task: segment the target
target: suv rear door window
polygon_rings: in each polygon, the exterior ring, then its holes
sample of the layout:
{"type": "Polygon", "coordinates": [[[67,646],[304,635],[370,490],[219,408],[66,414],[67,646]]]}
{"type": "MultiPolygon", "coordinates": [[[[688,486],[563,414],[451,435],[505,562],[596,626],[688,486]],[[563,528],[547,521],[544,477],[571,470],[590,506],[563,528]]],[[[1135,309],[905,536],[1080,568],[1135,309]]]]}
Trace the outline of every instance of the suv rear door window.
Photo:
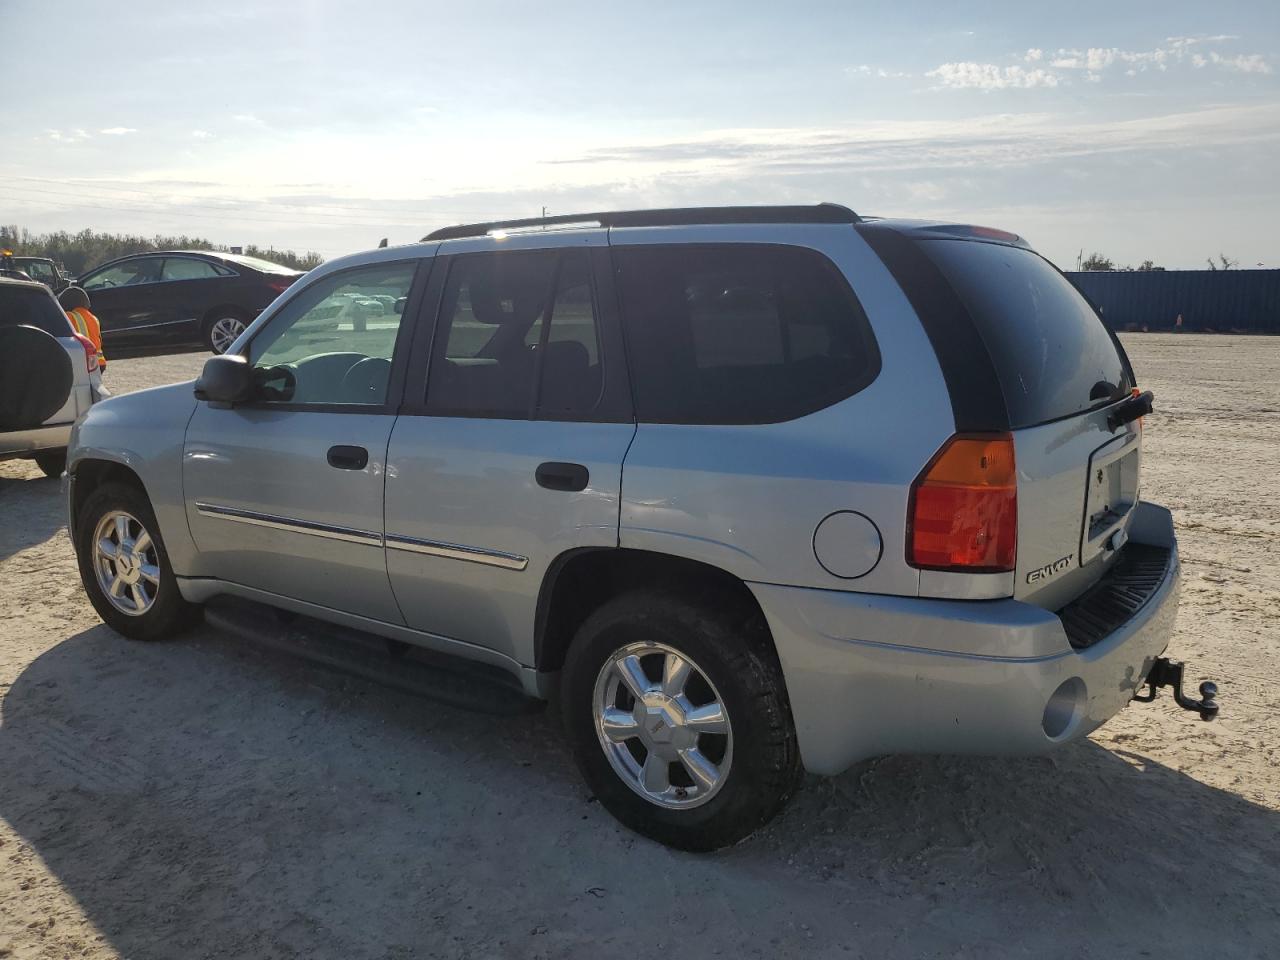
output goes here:
{"type": "Polygon", "coordinates": [[[460,255],[451,266],[443,300],[436,349],[428,378],[427,409],[432,415],[473,416],[500,419],[588,419],[599,403],[603,384],[598,324],[592,287],[590,262],[586,251],[541,250],[460,255]]]}
{"type": "Polygon", "coordinates": [[[972,240],[928,239],[919,244],[942,272],[969,313],[992,359],[1007,408],[1011,427],[1017,429],[1079,414],[1125,395],[1133,385],[1121,347],[1089,304],[1067,279],[1038,254],[1024,248],[972,240]]]}
{"type": "Polygon", "coordinates": [[[737,244],[729,245],[645,245],[613,247],[639,419],[647,422],[696,423],[776,422],[802,416],[846,398],[869,384],[879,371],[880,358],[865,314],[842,275],[830,261],[816,251],[790,246],[737,244]]]}
{"type": "Polygon", "coordinates": [[[16,326],[32,326],[56,337],[70,337],[73,331],[66,315],[47,289],[16,286],[0,283],[0,328],[16,326]]]}

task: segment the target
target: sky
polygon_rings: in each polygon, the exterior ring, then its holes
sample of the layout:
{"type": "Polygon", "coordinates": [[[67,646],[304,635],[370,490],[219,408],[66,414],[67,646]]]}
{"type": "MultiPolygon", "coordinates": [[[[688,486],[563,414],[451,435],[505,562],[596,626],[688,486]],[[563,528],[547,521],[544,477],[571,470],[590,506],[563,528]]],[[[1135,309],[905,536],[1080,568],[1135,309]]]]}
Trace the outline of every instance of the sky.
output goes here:
{"type": "Polygon", "coordinates": [[[726,2],[352,2],[91,3],[0,0],[0,222],[30,228],[176,234],[337,255],[389,242],[410,242],[447,223],[607,209],[681,205],[840,202],[863,214],[955,220],[1014,230],[1066,269],[1096,250],[1123,264],[1195,268],[1222,252],[1243,266],[1280,267],[1280,14],[1278,0],[1128,2],[726,2]]]}

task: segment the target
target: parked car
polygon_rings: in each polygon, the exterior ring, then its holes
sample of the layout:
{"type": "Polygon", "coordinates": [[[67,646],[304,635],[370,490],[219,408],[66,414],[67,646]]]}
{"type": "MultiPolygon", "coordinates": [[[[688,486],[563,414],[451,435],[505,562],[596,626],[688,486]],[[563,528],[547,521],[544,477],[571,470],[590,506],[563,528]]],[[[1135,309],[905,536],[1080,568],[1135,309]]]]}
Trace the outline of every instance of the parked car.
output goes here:
{"type": "Polygon", "coordinates": [[[47,476],[56,477],[64,471],[67,445],[73,422],[106,394],[102,388],[96,349],[90,341],[76,334],[48,287],[39,283],[0,278],[0,460],[33,459],[47,476]]]}
{"type": "MultiPolygon", "coordinates": [[[[105,622],[131,638],[170,636],[214,596],[238,596],[502,668],[533,698],[558,693],[568,734],[586,782],[605,806],[631,828],[680,848],[709,849],[740,839],[776,814],[804,770],[833,775],[870,756],[902,752],[1039,753],[1083,737],[1126,705],[1145,680],[1164,682],[1181,569],[1169,510],[1138,499],[1143,413],[1150,411],[1120,344],[1060,272],[1013,234],[961,225],[861,219],[841,206],[617,212],[445,229],[410,247],[375,250],[325,264],[265,312],[198,380],[113,399],[78,425],[71,455],[70,523],[86,591],[105,622]],[[374,322],[315,326],[340,301],[392,303],[374,322]]],[[[1207,717],[1217,709],[1208,687],[1191,707],[1207,717]]]]}
{"type": "Polygon", "coordinates": [[[168,251],[127,256],[108,262],[83,275],[75,282],[89,293],[94,311],[101,321],[106,352],[123,347],[203,344],[215,353],[223,353],[266,306],[303,274],[259,258],[194,251],[168,251]]]}

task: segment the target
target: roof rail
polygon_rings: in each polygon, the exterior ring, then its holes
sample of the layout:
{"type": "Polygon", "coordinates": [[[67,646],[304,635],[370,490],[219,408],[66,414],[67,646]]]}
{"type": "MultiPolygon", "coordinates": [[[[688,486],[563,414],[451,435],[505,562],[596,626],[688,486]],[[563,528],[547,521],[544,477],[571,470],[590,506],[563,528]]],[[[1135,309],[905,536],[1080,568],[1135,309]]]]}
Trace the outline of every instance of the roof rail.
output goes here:
{"type": "Polygon", "coordinates": [[[457,225],[438,229],[424,237],[423,241],[435,241],[482,236],[497,230],[512,230],[581,223],[596,223],[603,227],[669,226],[678,225],[709,224],[815,223],[852,224],[860,222],[858,215],[847,207],[830,202],[812,205],[699,207],[585,213],[457,225]]]}

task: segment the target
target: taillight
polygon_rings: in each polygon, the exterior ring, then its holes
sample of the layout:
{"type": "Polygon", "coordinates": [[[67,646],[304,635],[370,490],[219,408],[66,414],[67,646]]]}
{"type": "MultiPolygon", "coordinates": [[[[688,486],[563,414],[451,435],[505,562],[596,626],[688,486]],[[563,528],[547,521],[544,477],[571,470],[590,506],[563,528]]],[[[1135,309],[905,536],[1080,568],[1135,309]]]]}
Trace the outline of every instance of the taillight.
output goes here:
{"type": "Polygon", "coordinates": [[[953,436],[916,479],[911,490],[907,544],[907,562],[918,568],[970,572],[1005,572],[1015,568],[1017,532],[1017,488],[1013,437],[1007,434],[984,436],[953,436]]]}
{"type": "Polygon", "coordinates": [[[266,280],[266,285],[276,293],[278,294],[282,293],[292,285],[294,279],[286,277],[273,277],[266,280]]]}
{"type": "Polygon", "coordinates": [[[85,351],[86,357],[86,369],[88,373],[92,373],[99,369],[97,346],[87,337],[78,333],[73,333],[73,335],[85,351]]]}

